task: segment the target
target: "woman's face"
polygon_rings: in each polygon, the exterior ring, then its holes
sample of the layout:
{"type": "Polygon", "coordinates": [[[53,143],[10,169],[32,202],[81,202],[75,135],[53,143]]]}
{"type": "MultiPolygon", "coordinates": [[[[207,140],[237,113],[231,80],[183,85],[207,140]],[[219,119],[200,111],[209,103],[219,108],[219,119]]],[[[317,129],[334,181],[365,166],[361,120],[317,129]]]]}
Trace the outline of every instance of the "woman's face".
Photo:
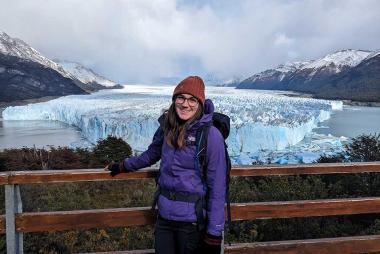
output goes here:
{"type": "Polygon", "coordinates": [[[176,96],[175,103],[175,108],[176,112],[180,119],[186,121],[193,117],[197,111],[199,106],[199,101],[193,96],[189,94],[180,94],[176,96]]]}

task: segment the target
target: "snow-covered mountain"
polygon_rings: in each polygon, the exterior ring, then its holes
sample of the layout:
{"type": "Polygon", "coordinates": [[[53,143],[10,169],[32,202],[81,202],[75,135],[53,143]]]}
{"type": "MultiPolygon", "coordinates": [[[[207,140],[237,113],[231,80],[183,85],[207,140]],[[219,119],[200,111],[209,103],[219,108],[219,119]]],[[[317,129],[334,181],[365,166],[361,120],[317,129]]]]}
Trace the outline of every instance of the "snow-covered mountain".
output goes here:
{"type": "Polygon", "coordinates": [[[71,94],[80,94],[111,88],[121,88],[121,86],[101,76],[77,63],[63,62],[59,64],[46,57],[23,41],[17,38],[13,38],[4,32],[0,32],[0,83],[3,88],[0,94],[0,101],[7,101],[5,102],[37,98],[47,96],[59,96],[71,94]]]}
{"type": "Polygon", "coordinates": [[[47,58],[21,40],[8,36],[5,32],[0,32],[0,102],[10,102],[14,101],[38,98],[48,96],[61,96],[71,94],[86,94],[85,90],[79,87],[82,83],[72,75],[64,70],[56,63],[47,58]]]}
{"type": "MultiPolygon", "coordinates": [[[[367,84],[359,80],[355,87],[355,91],[348,91],[349,89],[343,85],[344,81],[340,81],[347,73],[351,72],[350,76],[355,75],[356,68],[361,64],[379,56],[379,52],[360,50],[346,49],[325,56],[319,59],[310,61],[289,63],[258,73],[242,81],[237,87],[241,89],[257,89],[280,90],[289,90],[310,93],[325,98],[332,98],[336,93],[336,89],[347,90],[347,96],[342,94],[342,97],[333,97],[336,98],[358,100],[366,100],[369,96],[362,96],[361,92],[367,90],[367,84]],[[320,93],[321,88],[325,89],[324,94],[320,93]],[[336,83],[342,84],[337,88],[336,83]]],[[[372,92],[380,93],[380,89],[372,92]]],[[[368,68],[377,68],[369,65],[368,68]]],[[[372,78],[371,76],[361,78],[372,78]]],[[[378,81],[380,85],[380,80],[378,81]]]]}
{"type": "Polygon", "coordinates": [[[330,71],[337,73],[347,68],[354,67],[356,66],[374,52],[365,50],[360,50],[346,49],[348,50],[343,50],[335,52],[336,53],[329,54],[322,58],[312,61],[305,65],[300,68],[302,70],[312,69],[315,71],[326,68],[329,68],[330,71]]]}
{"type": "Polygon", "coordinates": [[[236,87],[239,83],[240,85],[241,79],[242,78],[235,76],[230,79],[222,81],[220,84],[219,84],[215,86],[222,87],[236,87]]]}
{"type": "Polygon", "coordinates": [[[270,81],[268,80],[275,81],[282,81],[286,76],[291,74],[300,69],[304,66],[309,64],[309,62],[294,62],[292,63],[288,63],[282,64],[278,66],[274,69],[265,70],[265,71],[258,73],[248,78],[243,81],[245,83],[250,83],[264,81],[270,81]]]}
{"type": "Polygon", "coordinates": [[[119,85],[118,84],[96,73],[91,69],[85,67],[79,63],[56,59],[53,60],[60,65],[64,70],[72,75],[81,81],[82,83],[87,84],[88,87],[93,88],[96,90],[104,88],[116,88],[114,87],[119,85]]]}
{"type": "Polygon", "coordinates": [[[63,76],[74,80],[76,78],[68,72],[63,69],[60,65],[46,57],[36,50],[20,39],[11,37],[4,32],[0,32],[0,53],[4,55],[13,56],[24,59],[36,62],[47,67],[51,68],[59,73],[63,76]]]}

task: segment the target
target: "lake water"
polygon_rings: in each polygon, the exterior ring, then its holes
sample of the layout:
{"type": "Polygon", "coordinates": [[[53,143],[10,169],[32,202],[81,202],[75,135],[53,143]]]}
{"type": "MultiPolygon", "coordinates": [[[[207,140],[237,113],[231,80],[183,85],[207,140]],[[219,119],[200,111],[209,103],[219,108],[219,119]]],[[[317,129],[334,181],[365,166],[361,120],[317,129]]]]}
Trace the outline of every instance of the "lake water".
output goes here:
{"type": "Polygon", "coordinates": [[[316,133],[325,134],[330,134],[337,137],[342,136],[352,138],[357,136],[361,134],[369,134],[380,133],[380,107],[370,107],[348,106],[344,106],[342,111],[333,111],[331,118],[324,122],[320,124],[321,128],[318,128],[314,130],[316,133]]]}
{"type": "MultiPolygon", "coordinates": [[[[91,145],[81,137],[80,130],[72,126],[56,121],[5,121],[0,118],[0,149],[9,148],[17,148],[25,146],[30,147],[35,146],[41,148],[50,146],[70,146],[74,147],[91,145]]],[[[320,124],[319,128],[314,129],[314,132],[321,134],[330,134],[337,137],[343,136],[351,138],[364,133],[369,134],[380,133],[380,107],[370,107],[348,106],[344,106],[343,111],[334,111],[330,119],[320,124]]]]}
{"type": "Polygon", "coordinates": [[[51,146],[67,146],[84,141],[80,134],[80,130],[72,126],[56,121],[5,121],[0,118],[0,149],[9,148],[31,147],[35,146],[39,148],[51,146]]]}

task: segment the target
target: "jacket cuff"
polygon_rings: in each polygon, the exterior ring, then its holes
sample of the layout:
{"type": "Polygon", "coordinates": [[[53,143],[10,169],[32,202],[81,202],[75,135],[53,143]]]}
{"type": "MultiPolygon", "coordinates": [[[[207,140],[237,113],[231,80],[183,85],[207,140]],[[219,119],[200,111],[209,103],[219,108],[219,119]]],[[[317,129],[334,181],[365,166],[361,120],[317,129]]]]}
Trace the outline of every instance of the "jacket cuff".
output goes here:
{"type": "Polygon", "coordinates": [[[211,245],[221,245],[222,240],[222,236],[218,236],[212,235],[208,233],[206,233],[203,238],[203,240],[206,244],[211,245]]]}
{"type": "Polygon", "coordinates": [[[209,221],[207,226],[207,230],[206,232],[211,235],[217,236],[221,236],[223,231],[224,231],[224,223],[223,223],[220,225],[216,226],[216,223],[211,223],[213,222],[209,221]]]}
{"type": "Polygon", "coordinates": [[[132,170],[131,171],[130,166],[128,162],[128,159],[124,159],[122,163],[121,163],[123,167],[124,171],[122,172],[134,172],[134,170],[132,170]]]}
{"type": "Polygon", "coordinates": [[[124,166],[124,161],[123,161],[119,163],[119,170],[121,173],[125,173],[126,171],[125,167],[124,166]]]}

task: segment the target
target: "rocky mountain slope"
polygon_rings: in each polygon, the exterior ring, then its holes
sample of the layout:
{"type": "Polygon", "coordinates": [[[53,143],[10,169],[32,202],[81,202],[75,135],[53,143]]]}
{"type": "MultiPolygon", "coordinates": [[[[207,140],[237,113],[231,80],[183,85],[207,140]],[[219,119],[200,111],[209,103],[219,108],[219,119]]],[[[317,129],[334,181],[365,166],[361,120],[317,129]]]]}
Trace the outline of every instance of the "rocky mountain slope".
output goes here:
{"type": "Polygon", "coordinates": [[[46,57],[23,41],[19,39],[11,37],[4,32],[0,32],[0,102],[8,102],[39,98],[49,96],[61,96],[73,94],[84,94],[102,89],[115,88],[121,87],[113,82],[80,65],[66,62],[60,64],[46,57]]]}
{"type": "Polygon", "coordinates": [[[58,72],[39,63],[14,56],[0,54],[0,102],[7,102],[30,99],[48,96],[62,96],[72,94],[86,94],[86,92],[82,89],[71,79],[63,76],[58,72]]]}
{"type": "Polygon", "coordinates": [[[83,83],[86,84],[83,88],[90,91],[94,91],[102,89],[107,89],[120,88],[121,86],[113,81],[110,80],[96,73],[91,69],[86,67],[79,63],[75,62],[67,61],[62,61],[55,58],[55,62],[59,64],[64,70],[72,75],[78,79],[83,83]]]}
{"type": "Polygon", "coordinates": [[[84,94],[87,92],[77,85],[84,85],[77,79],[66,71],[56,63],[45,57],[21,40],[12,38],[3,32],[0,32],[0,102],[8,102],[45,97],[46,96],[62,96],[72,94],[84,94]]]}
{"type": "Polygon", "coordinates": [[[242,81],[236,88],[241,89],[288,90],[312,94],[316,97],[330,99],[344,99],[358,101],[380,101],[380,79],[378,70],[380,69],[379,58],[380,56],[378,52],[374,52],[361,50],[350,50],[339,51],[316,60],[311,61],[290,63],[278,66],[274,69],[267,70],[256,74],[242,81]]]}

